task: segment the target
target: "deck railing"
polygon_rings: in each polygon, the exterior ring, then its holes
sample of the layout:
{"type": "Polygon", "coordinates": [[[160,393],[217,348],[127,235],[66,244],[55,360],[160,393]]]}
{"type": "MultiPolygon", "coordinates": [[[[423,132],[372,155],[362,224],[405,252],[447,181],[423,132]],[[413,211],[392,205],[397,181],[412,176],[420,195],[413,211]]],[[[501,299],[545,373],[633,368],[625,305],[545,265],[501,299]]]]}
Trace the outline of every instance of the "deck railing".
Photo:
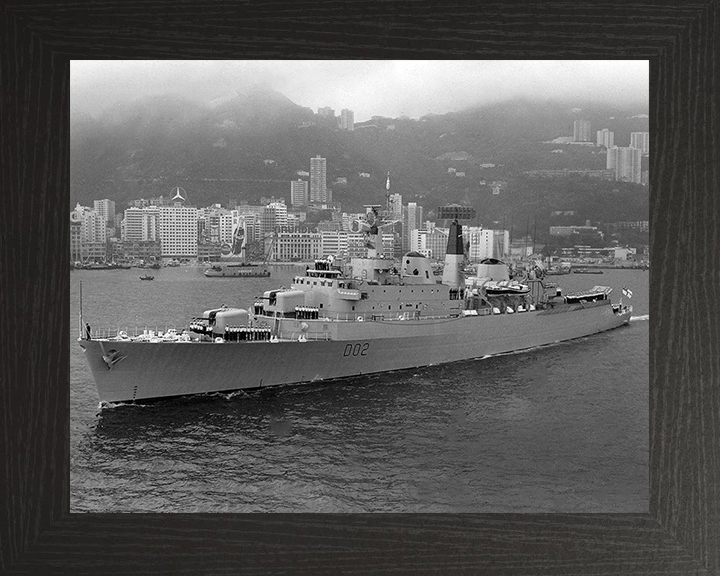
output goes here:
{"type": "MultiPolygon", "coordinates": [[[[91,329],[91,336],[93,340],[111,340],[121,338],[129,338],[134,339],[143,336],[150,338],[155,337],[161,339],[171,330],[175,330],[179,337],[186,329],[194,338],[200,335],[189,331],[188,327],[176,328],[172,326],[164,327],[154,326],[156,327],[135,327],[134,329],[112,328],[107,328],[91,329]]],[[[299,332],[288,335],[283,333],[281,340],[302,341],[301,337],[306,341],[328,341],[332,340],[330,332],[315,332],[311,333],[299,332]]],[[[237,343],[266,342],[271,342],[271,340],[238,340],[237,343]]],[[[229,343],[235,343],[235,341],[226,341],[229,343]]]]}

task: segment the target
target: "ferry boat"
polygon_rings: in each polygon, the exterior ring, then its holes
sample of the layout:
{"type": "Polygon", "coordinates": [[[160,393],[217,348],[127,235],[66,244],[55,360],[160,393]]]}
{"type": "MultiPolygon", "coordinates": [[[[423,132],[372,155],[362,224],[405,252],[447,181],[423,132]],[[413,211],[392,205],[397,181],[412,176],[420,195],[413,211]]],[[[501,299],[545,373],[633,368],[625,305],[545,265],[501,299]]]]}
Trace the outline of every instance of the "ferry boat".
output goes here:
{"type": "Polygon", "coordinates": [[[212,265],[203,272],[206,277],[270,277],[270,272],[266,266],[261,266],[254,264],[240,262],[242,263],[217,263],[212,265]]]}
{"type": "Polygon", "coordinates": [[[614,329],[628,323],[633,307],[609,300],[610,288],[596,287],[583,296],[564,297],[559,289],[549,293],[540,272],[529,274],[519,290],[493,293],[493,283],[509,280],[507,265],[500,260],[479,265],[475,277],[464,279],[462,229],[458,221],[464,214],[460,208],[442,208],[437,217],[452,220],[441,281],[434,275],[431,260],[416,252],[407,252],[399,263],[378,254],[374,246],[381,245],[379,221],[370,219],[363,230],[368,238],[368,255],[341,266],[331,256],[317,261],[294,279],[290,287],[270,289],[246,308],[212,307],[191,320],[184,330],[130,336],[122,331],[111,337],[86,337],[81,328],[79,342],[89,364],[102,402],[130,401],[322,381],[477,358],[538,347],[614,329]]]}

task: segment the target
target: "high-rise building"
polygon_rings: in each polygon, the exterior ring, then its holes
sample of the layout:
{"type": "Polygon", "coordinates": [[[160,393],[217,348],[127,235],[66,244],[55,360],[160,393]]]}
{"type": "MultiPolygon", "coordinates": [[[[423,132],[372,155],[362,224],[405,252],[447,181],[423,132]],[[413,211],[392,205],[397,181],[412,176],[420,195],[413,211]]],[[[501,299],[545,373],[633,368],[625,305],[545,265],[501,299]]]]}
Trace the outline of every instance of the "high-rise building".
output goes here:
{"type": "Polygon", "coordinates": [[[323,158],[318,155],[310,160],[311,165],[310,174],[310,203],[327,203],[328,201],[326,178],[326,158],[323,158]]]}
{"type": "Polygon", "coordinates": [[[434,227],[429,221],[424,229],[419,229],[411,231],[411,241],[410,250],[418,251],[427,257],[439,261],[445,259],[449,230],[450,229],[434,227]]]}
{"type": "Polygon", "coordinates": [[[496,258],[503,259],[509,252],[509,231],[505,230],[490,230],[472,226],[463,226],[463,233],[465,240],[469,242],[469,252],[468,256],[470,260],[477,261],[487,258],[496,258]]]}
{"type": "Polygon", "coordinates": [[[264,210],[264,206],[242,205],[238,205],[237,209],[240,220],[243,224],[245,231],[247,241],[258,241],[262,239],[262,233],[260,223],[262,215],[264,210]]]}
{"type": "Polygon", "coordinates": [[[608,129],[603,129],[598,131],[597,132],[597,146],[601,146],[608,149],[613,147],[614,143],[614,133],[608,129]]]}
{"type": "Polygon", "coordinates": [[[82,250],[82,213],[75,210],[70,213],[70,258],[72,263],[77,262],[82,262],[83,257],[82,250]]]}
{"type": "Polygon", "coordinates": [[[198,212],[197,208],[185,205],[184,189],[178,187],[173,190],[172,204],[159,207],[160,212],[159,216],[161,248],[161,256],[166,257],[177,257],[198,256],[198,212]]]}
{"type": "Polygon", "coordinates": [[[581,119],[574,121],[574,141],[579,142],[587,142],[591,141],[591,125],[590,121],[581,119]]]}
{"type": "Polygon", "coordinates": [[[642,155],[649,155],[649,132],[632,132],[631,134],[630,147],[640,149],[642,155]]]}
{"type": "Polygon", "coordinates": [[[617,180],[637,183],[641,183],[641,149],[629,147],[615,147],[610,148],[607,152],[607,169],[615,169],[615,179],[617,180]]]}
{"type": "Polygon", "coordinates": [[[94,200],[94,210],[105,220],[107,227],[114,227],[115,209],[115,202],[111,200],[107,199],[101,200],[94,200]]]}
{"type": "Polygon", "coordinates": [[[331,108],[329,106],[325,106],[327,107],[318,108],[318,115],[320,116],[332,118],[335,116],[335,111],[331,108]]]}
{"type": "Polygon", "coordinates": [[[354,131],[354,114],[352,110],[346,109],[341,110],[340,122],[340,126],[343,130],[354,131]]]}
{"type": "Polygon", "coordinates": [[[237,210],[228,210],[217,205],[207,208],[198,210],[199,243],[204,243],[221,244],[225,243],[230,244],[233,242],[233,234],[239,223],[239,216],[237,210]]]}
{"type": "Polygon", "coordinates": [[[291,205],[294,207],[299,207],[306,206],[308,202],[308,182],[300,179],[291,182],[291,205]]]}
{"type": "Polygon", "coordinates": [[[122,229],[122,240],[128,242],[139,242],[156,241],[160,239],[159,226],[160,208],[156,207],[149,207],[145,208],[129,208],[125,210],[125,214],[124,225],[122,229]]]}
{"type": "Polygon", "coordinates": [[[279,228],[285,227],[288,223],[287,210],[287,206],[281,202],[274,202],[269,204],[265,207],[261,216],[260,225],[262,237],[268,239],[279,228]]]}
{"type": "Polygon", "coordinates": [[[106,258],[106,221],[94,210],[89,207],[80,206],[79,202],[71,213],[71,256],[74,261],[99,260],[106,258]]]}
{"type": "Polygon", "coordinates": [[[618,150],[618,146],[613,146],[607,150],[606,163],[606,170],[615,170],[617,162],[618,150]]]}
{"type": "Polygon", "coordinates": [[[106,221],[96,211],[88,207],[84,207],[77,204],[74,211],[80,215],[81,227],[81,241],[85,243],[104,243],[106,240],[106,221]]]}
{"type": "Polygon", "coordinates": [[[391,218],[396,219],[402,218],[403,207],[402,204],[402,195],[397,193],[389,195],[389,209],[391,218]]]}
{"type": "Polygon", "coordinates": [[[423,208],[414,202],[409,202],[405,210],[405,215],[403,223],[403,251],[408,251],[411,249],[412,235],[412,231],[422,228],[423,216],[423,208]]]}

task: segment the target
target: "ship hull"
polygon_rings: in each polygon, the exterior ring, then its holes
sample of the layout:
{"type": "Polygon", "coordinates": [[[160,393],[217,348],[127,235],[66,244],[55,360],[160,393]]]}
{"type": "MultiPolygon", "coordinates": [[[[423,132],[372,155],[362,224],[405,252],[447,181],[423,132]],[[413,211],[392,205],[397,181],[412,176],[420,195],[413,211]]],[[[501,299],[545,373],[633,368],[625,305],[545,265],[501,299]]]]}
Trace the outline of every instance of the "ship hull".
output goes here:
{"type": "Polygon", "coordinates": [[[523,350],[582,337],[618,327],[629,322],[630,310],[617,314],[609,304],[600,306],[577,305],[539,311],[488,316],[470,316],[453,319],[342,323],[343,330],[335,331],[331,340],[294,340],[275,342],[160,342],[156,343],[109,340],[79,340],[92,371],[101,401],[109,402],[128,401],[296,384],[425,366],[523,350]]]}

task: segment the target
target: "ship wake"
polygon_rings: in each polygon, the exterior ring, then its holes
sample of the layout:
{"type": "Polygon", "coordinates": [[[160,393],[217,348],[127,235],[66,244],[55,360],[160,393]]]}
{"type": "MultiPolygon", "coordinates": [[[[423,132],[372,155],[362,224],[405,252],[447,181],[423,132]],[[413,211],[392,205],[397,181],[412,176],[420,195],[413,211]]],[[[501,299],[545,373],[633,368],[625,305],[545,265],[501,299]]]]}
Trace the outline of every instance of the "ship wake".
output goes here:
{"type": "Polygon", "coordinates": [[[102,401],[98,404],[98,409],[103,411],[108,410],[125,407],[145,407],[147,404],[138,403],[133,401],[126,402],[118,401],[120,402],[102,401]]]}

